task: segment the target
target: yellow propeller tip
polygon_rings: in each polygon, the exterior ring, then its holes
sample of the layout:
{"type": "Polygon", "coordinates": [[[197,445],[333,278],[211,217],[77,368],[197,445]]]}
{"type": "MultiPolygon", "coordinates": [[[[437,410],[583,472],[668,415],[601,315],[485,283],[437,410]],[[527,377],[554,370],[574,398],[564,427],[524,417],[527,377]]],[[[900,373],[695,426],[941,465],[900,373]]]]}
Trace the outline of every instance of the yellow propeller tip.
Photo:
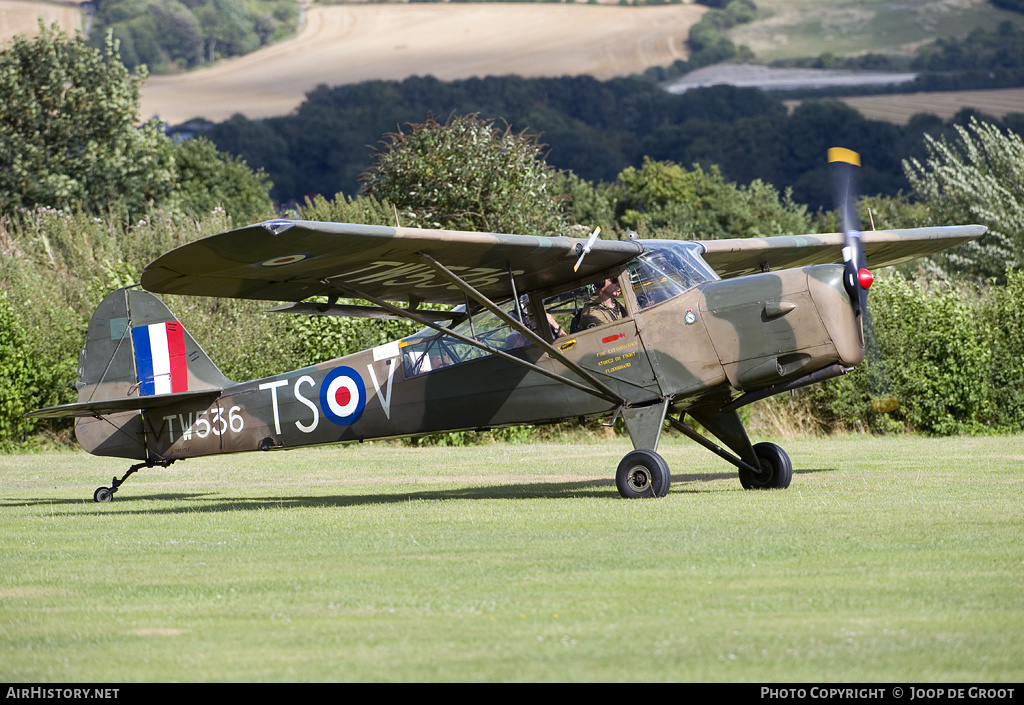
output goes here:
{"type": "Polygon", "coordinates": [[[859,167],[861,165],[860,156],[857,152],[844,148],[828,148],[828,162],[845,162],[859,167]]]}

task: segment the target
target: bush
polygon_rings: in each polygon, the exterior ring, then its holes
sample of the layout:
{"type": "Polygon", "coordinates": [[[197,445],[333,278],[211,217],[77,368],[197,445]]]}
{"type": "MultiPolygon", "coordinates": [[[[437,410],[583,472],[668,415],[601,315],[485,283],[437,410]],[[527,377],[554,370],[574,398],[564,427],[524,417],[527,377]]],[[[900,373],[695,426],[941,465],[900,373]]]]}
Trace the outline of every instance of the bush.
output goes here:
{"type": "Polygon", "coordinates": [[[28,335],[14,314],[9,303],[7,292],[0,288],[0,359],[3,363],[0,367],[0,449],[8,449],[31,429],[32,425],[23,415],[32,409],[26,407],[26,400],[34,399],[37,382],[33,362],[29,354],[28,335]]]}
{"type": "Polygon", "coordinates": [[[1019,271],[1008,275],[1012,285],[981,288],[971,282],[911,281],[897,275],[879,276],[871,290],[869,305],[875,332],[876,355],[870,351],[864,364],[846,376],[800,391],[792,400],[780,400],[796,418],[807,414],[815,418],[820,431],[918,432],[937,435],[1019,432],[1024,428],[1024,414],[1020,411],[1024,370],[1019,362],[1024,351],[1024,307],[1024,276],[1019,271]]]}
{"type": "Polygon", "coordinates": [[[541,235],[556,235],[564,229],[558,195],[552,191],[558,183],[554,172],[545,162],[537,136],[513,131],[507,125],[503,130],[475,115],[461,116],[453,115],[443,124],[429,116],[424,123],[410,125],[409,130],[386,134],[382,148],[376,152],[374,165],[361,177],[366,194],[396,204],[402,226],[541,235]]]}
{"type": "Polygon", "coordinates": [[[979,324],[986,333],[986,343],[990,357],[990,367],[988,386],[993,427],[1010,432],[1018,432],[1024,429],[1024,271],[1009,271],[1006,276],[1006,286],[992,288],[979,317],[979,324]]]}
{"type": "Polygon", "coordinates": [[[897,413],[911,428],[927,433],[946,435],[983,432],[987,419],[987,383],[990,355],[976,312],[979,302],[971,284],[952,285],[936,282],[930,288],[896,277],[882,279],[878,288],[872,287],[872,309],[879,312],[874,318],[878,344],[886,367],[880,376],[900,403],[897,413]]]}

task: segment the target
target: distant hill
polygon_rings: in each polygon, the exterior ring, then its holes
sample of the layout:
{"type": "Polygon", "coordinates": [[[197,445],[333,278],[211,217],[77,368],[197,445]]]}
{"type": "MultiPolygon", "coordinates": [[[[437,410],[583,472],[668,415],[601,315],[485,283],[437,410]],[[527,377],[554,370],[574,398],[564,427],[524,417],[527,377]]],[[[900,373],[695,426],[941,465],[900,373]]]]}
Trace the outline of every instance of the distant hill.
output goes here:
{"type": "Polygon", "coordinates": [[[320,6],[310,8],[300,36],[245,56],[181,75],[151,77],[143,91],[142,114],[145,119],[156,114],[173,125],[198,116],[218,122],[238,112],[252,119],[286,114],[298,107],[307,93],[321,84],[332,86],[377,79],[395,80],[428,75],[445,80],[512,74],[527,76],[591,75],[603,79],[639,73],[652,66],[666,65],[686,56],[685,40],[689,29],[708,8],[695,5],[633,7],[532,3],[416,3],[320,6]]]}

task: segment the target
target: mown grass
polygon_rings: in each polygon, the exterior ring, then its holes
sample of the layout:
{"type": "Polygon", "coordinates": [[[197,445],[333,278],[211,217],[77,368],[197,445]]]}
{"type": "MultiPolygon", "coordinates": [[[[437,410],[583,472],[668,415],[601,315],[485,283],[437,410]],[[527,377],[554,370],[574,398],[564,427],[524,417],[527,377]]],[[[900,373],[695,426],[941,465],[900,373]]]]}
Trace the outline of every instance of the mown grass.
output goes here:
{"type": "Polygon", "coordinates": [[[0,678],[9,681],[584,681],[1020,681],[1024,675],[1024,526],[1021,521],[1022,438],[935,439],[846,437],[785,442],[798,472],[785,492],[744,492],[730,467],[691,443],[668,437],[660,448],[673,467],[673,490],[664,500],[620,500],[610,476],[629,443],[486,445],[464,448],[415,448],[381,444],[194,460],[134,475],[110,505],[91,503],[92,489],[125,468],[124,462],[73,454],[0,456],[0,634],[0,678]]]}

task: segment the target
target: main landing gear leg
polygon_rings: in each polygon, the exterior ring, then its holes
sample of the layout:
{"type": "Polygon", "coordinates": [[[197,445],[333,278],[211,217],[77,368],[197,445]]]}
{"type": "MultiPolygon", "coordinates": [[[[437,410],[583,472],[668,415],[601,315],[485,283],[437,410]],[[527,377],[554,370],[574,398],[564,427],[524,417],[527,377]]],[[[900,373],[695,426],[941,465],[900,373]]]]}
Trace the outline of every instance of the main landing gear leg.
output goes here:
{"type": "Polygon", "coordinates": [[[751,444],[737,412],[724,412],[706,409],[690,409],[688,413],[731,450],[735,456],[716,445],[695,431],[680,419],[669,418],[671,425],[692,439],[737,467],[741,484],[746,489],[784,489],[789,487],[792,477],[792,463],[787,453],[776,444],[768,443],[751,444]]]}
{"type": "Polygon", "coordinates": [[[95,490],[93,497],[94,502],[102,503],[105,502],[112,502],[114,494],[125,481],[130,476],[143,467],[150,468],[158,466],[163,467],[169,466],[175,460],[164,460],[158,461],[149,460],[131,466],[122,478],[113,477],[111,487],[100,487],[95,490]]]}
{"type": "Polygon", "coordinates": [[[621,496],[626,498],[663,497],[668,493],[671,482],[670,470],[666,461],[656,452],[668,405],[668,399],[659,403],[639,408],[625,408],[621,410],[624,421],[634,446],[634,450],[623,458],[616,471],[616,484],[621,496]]]}

